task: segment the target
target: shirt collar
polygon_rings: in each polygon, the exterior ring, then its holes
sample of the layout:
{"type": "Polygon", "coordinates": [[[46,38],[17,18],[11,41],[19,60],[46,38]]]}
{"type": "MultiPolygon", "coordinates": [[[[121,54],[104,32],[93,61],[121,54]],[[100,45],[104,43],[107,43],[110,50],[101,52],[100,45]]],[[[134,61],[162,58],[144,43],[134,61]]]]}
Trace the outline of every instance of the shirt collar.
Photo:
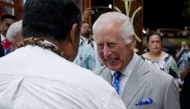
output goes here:
{"type": "Polygon", "coordinates": [[[6,39],[5,36],[4,37],[2,33],[1,36],[1,41],[4,41],[6,39]]]}
{"type": "Polygon", "coordinates": [[[88,38],[81,36],[80,36],[83,42],[84,41],[85,42],[89,40],[88,38]]]}
{"type": "MultiPolygon", "coordinates": [[[[134,67],[139,57],[138,56],[134,51],[134,55],[132,59],[128,65],[121,71],[122,74],[128,77],[130,77],[130,73],[131,74],[134,67]]],[[[111,69],[111,71],[112,77],[116,71],[112,71],[111,69]]]]}

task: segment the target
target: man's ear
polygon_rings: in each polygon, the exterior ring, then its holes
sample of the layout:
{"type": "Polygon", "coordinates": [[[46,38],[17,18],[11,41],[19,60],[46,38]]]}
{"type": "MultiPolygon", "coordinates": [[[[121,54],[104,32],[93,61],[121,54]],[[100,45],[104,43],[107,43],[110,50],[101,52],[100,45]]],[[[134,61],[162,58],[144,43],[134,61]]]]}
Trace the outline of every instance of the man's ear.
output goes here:
{"type": "Polygon", "coordinates": [[[134,35],[129,36],[131,37],[131,41],[130,46],[131,49],[134,49],[136,45],[136,40],[135,35],[134,35]]]}
{"type": "Polygon", "coordinates": [[[76,39],[77,41],[76,35],[78,35],[77,30],[77,26],[78,26],[75,22],[75,25],[74,23],[70,32],[69,38],[69,42],[70,40],[71,44],[76,45],[76,39]]]}

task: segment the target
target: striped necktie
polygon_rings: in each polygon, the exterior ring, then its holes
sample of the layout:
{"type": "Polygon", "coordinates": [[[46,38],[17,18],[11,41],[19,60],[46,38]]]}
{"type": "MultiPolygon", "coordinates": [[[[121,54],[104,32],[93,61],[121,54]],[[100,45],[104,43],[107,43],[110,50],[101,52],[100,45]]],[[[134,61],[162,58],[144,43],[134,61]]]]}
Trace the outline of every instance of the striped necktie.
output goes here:
{"type": "Polygon", "coordinates": [[[119,79],[121,75],[121,72],[115,72],[114,75],[114,81],[112,85],[116,90],[116,91],[119,95],[119,83],[120,83],[119,79]]]}

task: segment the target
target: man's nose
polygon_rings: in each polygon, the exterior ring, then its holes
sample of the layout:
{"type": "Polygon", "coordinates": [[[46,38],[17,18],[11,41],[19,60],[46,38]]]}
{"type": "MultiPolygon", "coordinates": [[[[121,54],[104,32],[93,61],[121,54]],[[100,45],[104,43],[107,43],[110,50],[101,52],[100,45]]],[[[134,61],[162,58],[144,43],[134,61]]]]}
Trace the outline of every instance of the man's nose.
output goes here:
{"type": "Polygon", "coordinates": [[[111,55],[111,51],[109,47],[106,45],[105,45],[103,49],[104,57],[109,57],[111,55]]]}

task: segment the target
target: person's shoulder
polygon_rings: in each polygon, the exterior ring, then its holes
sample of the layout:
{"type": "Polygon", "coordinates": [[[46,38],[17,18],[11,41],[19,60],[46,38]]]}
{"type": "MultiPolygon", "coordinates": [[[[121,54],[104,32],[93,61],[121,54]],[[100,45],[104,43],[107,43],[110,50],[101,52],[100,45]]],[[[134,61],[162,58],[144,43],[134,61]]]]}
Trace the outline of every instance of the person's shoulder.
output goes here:
{"type": "Polygon", "coordinates": [[[144,57],[147,57],[148,56],[148,52],[145,53],[141,55],[144,57]]]}
{"type": "Polygon", "coordinates": [[[73,82],[76,83],[77,87],[79,87],[81,89],[86,91],[86,95],[93,96],[95,97],[93,98],[98,98],[100,100],[105,103],[108,101],[106,101],[109,97],[110,99],[110,94],[113,94],[114,92],[114,91],[113,87],[100,76],[95,74],[91,71],[87,69],[83,68],[78,68],[78,66],[73,67],[72,65],[73,72],[74,71],[73,75],[76,75],[77,76],[77,80],[75,81],[80,80],[80,84],[79,83],[73,82]],[[84,86],[84,83],[86,85],[84,86]],[[83,84],[82,86],[81,84],[83,84]]]}
{"type": "Polygon", "coordinates": [[[168,52],[161,51],[161,55],[164,57],[171,55],[167,53],[168,52]]]}
{"type": "Polygon", "coordinates": [[[102,74],[104,70],[109,69],[105,66],[102,66],[102,67],[92,72],[96,73],[94,74],[101,75],[102,74]]]}
{"type": "Polygon", "coordinates": [[[150,65],[147,66],[149,66],[151,75],[153,75],[153,77],[157,78],[155,79],[163,78],[161,79],[166,80],[170,78],[170,79],[174,78],[172,76],[165,72],[159,69],[154,66],[150,65]]]}

